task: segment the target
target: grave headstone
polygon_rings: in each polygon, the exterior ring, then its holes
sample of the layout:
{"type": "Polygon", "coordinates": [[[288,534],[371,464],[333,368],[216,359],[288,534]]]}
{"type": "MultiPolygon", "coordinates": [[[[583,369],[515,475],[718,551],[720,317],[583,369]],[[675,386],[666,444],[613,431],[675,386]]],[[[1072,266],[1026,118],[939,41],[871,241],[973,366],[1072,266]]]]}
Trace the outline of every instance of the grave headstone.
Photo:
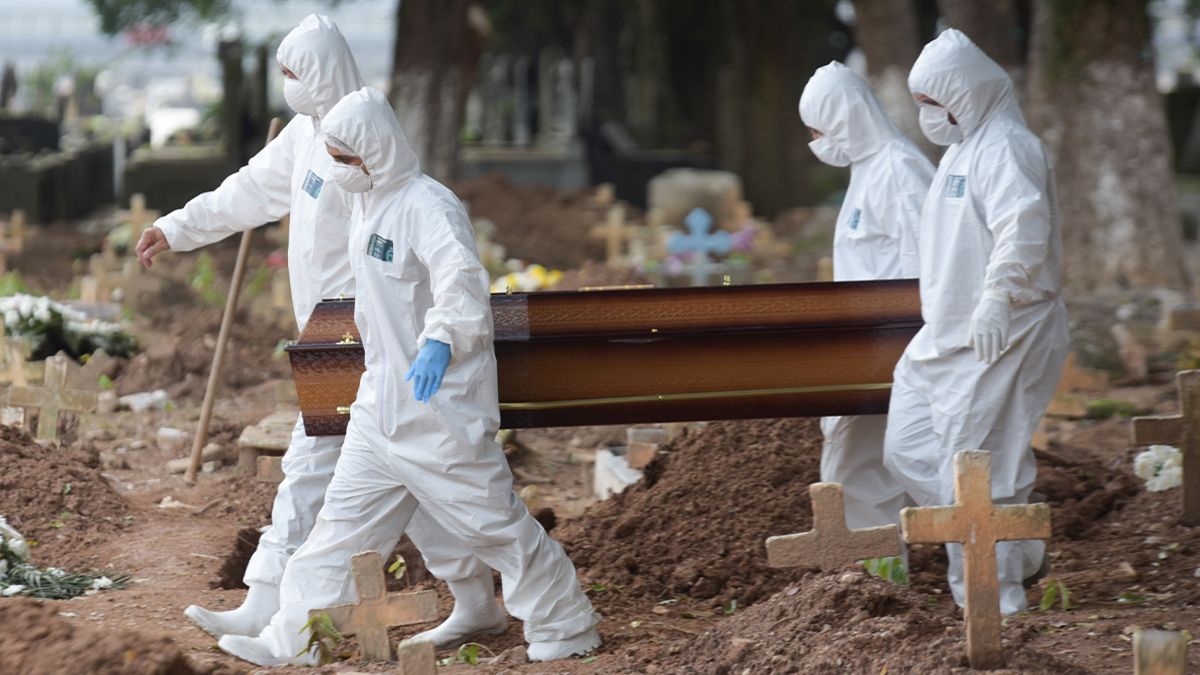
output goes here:
{"type": "Polygon", "coordinates": [[[1180,447],[1183,457],[1183,476],[1182,480],[1183,506],[1180,522],[1189,526],[1200,525],[1200,416],[1200,370],[1189,370],[1177,373],[1180,415],[1166,417],[1135,417],[1132,421],[1132,437],[1134,445],[1151,445],[1162,444],[1180,447]]]}
{"type": "Polygon", "coordinates": [[[511,96],[509,85],[509,73],[511,65],[511,57],[504,55],[494,56],[484,75],[483,98],[483,141],[485,145],[497,146],[504,145],[507,139],[509,103],[511,96]]]}
{"type": "Polygon", "coordinates": [[[67,376],[69,357],[57,355],[46,360],[46,364],[43,387],[15,386],[9,390],[9,405],[27,408],[40,408],[40,418],[37,433],[37,439],[55,439],[57,434],[57,425],[59,414],[64,411],[93,412],[97,405],[97,393],[68,388],[68,380],[67,376]]]}
{"type": "Polygon", "coordinates": [[[946,506],[906,508],[901,511],[901,524],[904,540],[910,544],[940,544],[955,542],[963,544],[967,652],[971,668],[989,670],[1003,667],[999,589],[995,544],[1000,541],[1032,539],[1048,539],[1051,535],[1050,510],[1046,504],[996,505],[991,498],[990,452],[974,450],[957,452],[953,459],[955,504],[946,506]]]}
{"type": "Polygon", "coordinates": [[[398,644],[396,649],[399,675],[437,675],[437,668],[435,653],[435,646],[433,641],[408,639],[398,644]]]}
{"type": "Polygon", "coordinates": [[[435,621],[438,616],[438,604],[436,591],[425,591],[387,595],[382,557],[375,550],[351,556],[351,566],[358,603],[322,609],[310,610],[310,618],[323,612],[329,615],[338,631],[345,635],[357,635],[362,659],[368,661],[386,661],[391,659],[392,651],[387,634],[388,627],[435,621]]]}
{"type": "Polygon", "coordinates": [[[743,190],[741,178],[732,172],[684,168],[672,168],[652,178],[647,185],[647,208],[662,208],[663,222],[678,226],[693,208],[702,208],[709,212],[717,222],[722,224],[733,221],[738,204],[743,201],[743,190]]]}
{"type": "Polygon", "coordinates": [[[244,429],[238,440],[239,452],[238,462],[236,470],[239,474],[244,471],[255,471],[260,482],[281,482],[283,473],[281,464],[282,456],[290,445],[292,433],[298,420],[299,413],[295,410],[283,410],[271,414],[256,424],[248,426],[244,429]]]}
{"type": "Polygon", "coordinates": [[[513,110],[511,136],[513,145],[519,147],[526,147],[532,142],[531,119],[532,105],[530,87],[530,70],[531,62],[528,57],[518,57],[515,61],[513,68],[513,110]]]}
{"type": "Polygon", "coordinates": [[[688,234],[674,233],[667,242],[668,249],[673,253],[678,254],[690,253],[692,257],[688,264],[691,273],[693,285],[698,286],[706,285],[713,270],[709,263],[709,253],[725,254],[731,249],[731,238],[728,232],[721,230],[711,234],[714,218],[701,208],[694,208],[685,219],[685,224],[688,230],[688,234]]]}
{"type": "Polygon", "coordinates": [[[766,542],[768,564],[774,567],[815,567],[829,574],[845,565],[861,560],[901,555],[899,532],[895,525],[850,530],[846,524],[842,486],[835,483],[815,483],[809,487],[813,514],[812,530],[804,533],[769,537],[766,542]]]}

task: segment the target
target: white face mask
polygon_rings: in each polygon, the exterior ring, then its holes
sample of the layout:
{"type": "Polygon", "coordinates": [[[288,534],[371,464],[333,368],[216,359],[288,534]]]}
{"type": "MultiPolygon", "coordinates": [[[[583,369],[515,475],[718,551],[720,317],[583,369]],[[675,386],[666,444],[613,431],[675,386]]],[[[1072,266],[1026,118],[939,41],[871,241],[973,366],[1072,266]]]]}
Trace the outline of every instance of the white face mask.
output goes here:
{"type": "Polygon", "coordinates": [[[841,167],[848,166],[852,161],[845,151],[838,145],[834,144],[828,136],[822,135],[821,137],[814,140],[809,143],[809,147],[817,158],[824,163],[832,166],[841,167]]]}
{"type": "Polygon", "coordinates": [[[961,128],[956,124],[951,123],[949,119],[949,111],[942,107],[926,104],[921,104],[919,114],[919,124],[926,137],[932,142],[938,145],[946,146],[961,142],[963,138],[961,128]]]}
{"type": "Polygon", "coordinates": [[[362,166],[343,164],[335,161],[331,167],[331,179],[340,187],[347,192],[354,193],[363,193],[371,189],[373,185],[372,177],[364,172],[362,166]]]}
{"type": "Polygon", "coordinates": [[[290,78],[285,79],[284,91],[285,101],[297,113],[314,117],[318,117],[318,111],[316,103],[310,94],[306,86],[298,80],[290,78]]]}

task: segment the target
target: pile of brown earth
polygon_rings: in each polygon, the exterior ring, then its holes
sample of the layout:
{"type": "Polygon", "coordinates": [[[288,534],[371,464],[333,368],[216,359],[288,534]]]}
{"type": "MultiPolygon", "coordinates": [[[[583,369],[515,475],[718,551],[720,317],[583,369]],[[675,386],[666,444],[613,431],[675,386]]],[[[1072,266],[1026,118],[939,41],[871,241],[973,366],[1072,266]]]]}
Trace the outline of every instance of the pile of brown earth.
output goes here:
{"type": "MultiPolygon", "coordinates": [[[[563,270],[581,267],[586,261],[603,260],[606,254],[604,242],[591,238],[591,227],[603,223],[607,208],[596,202],[594,189],[589,188],[568,192],[542,185],[513,186],[501,173],[492,173],[482,177],[458,183],[452,186],[456,195],[468,205],[472,218],[487,218],[497,225],[492,241],[505,247],[508,257],[563,270]]],[[[632,220],[640,217],[633,207],[626,207],[626,218],[632,220]]]]}
{"type": "Polygon", "coordinates": [[[660,455],[646,467],[644,479],[582,517],[559,526],[554,533],[567,550],[586,583],[620,587],[620,592],[605,592],[594,597],[601,611],[642,598],[662,600],[682,596],[709,601],[713,607],[723,607],[735,599],[742,607],[769,596],[801,578],[801,571],[768,567],[764,542],[770,536],[807,531],[812,526],[808,486],[818,481],[822,438],[816,418],[780,420],[712,423],[698,433],[685,434],[662,446],[660,455]]]}
{"type": "MultiPolygon", "coordinates": [[[[685,672],[709,675],[752,673],[872,673],[936,675],[966,670],[965,638],[958,609],[929,599],[909,589],[855,570],[829,576],[810,576],[761,603],[729,619],[695,639],[674,658],[668,657],[661,665],[668,672],[685,672]]],[[[998,671],[1014,675],[1087,675],[1091,671],[1023,646],[1027,632],[1014,628],[1005,630],[1006,670],[998,671]]]]}
{"type": "Polygon", "coordinates": [[[35,562],[62,567],[80,567],[88,562],[86,551],[88,546],[127,527],[125,502],[102,475],[98,454],[85,449],[42,447],[21,427],[0,425],[0,514],[31,542],[31,553],[35,562]]]}
{"type": "Polygon", "coordinates": [[[123,629],[111,630],[71,621],[59,615],[58,605],[25,598],[0,600],[0,624],[4,629],[4,637],[0,642],[0,672],[24,675],[201,675],[240,675],[245,670],[214,664],[201,667],[190,660],[165,636],[154,637],[123,629]]]}

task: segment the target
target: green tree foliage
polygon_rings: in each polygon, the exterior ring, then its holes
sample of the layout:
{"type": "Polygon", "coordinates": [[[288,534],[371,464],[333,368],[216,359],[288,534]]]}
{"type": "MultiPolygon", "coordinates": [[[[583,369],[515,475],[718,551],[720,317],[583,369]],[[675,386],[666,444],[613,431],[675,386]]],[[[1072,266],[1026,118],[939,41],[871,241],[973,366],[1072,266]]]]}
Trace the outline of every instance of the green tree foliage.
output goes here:
{"type": "Polygon", "coordinates": [[[100,18],[102,30],[110,36],[139,25],[164,26],[187,20],[212,20],[220,18],[228,13],[231,5],[230,0],[89,0],[100,18]]]}

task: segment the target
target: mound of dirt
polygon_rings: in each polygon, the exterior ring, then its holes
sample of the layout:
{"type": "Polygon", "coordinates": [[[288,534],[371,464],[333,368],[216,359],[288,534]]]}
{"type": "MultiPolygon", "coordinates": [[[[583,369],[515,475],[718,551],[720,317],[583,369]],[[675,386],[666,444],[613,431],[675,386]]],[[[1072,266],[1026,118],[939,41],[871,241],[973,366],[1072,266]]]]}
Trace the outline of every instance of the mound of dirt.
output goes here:
{"type": "Polygon", "coordinates": [[[39,543],[31,549],[34,561],[41,565],[78,566],[87,558],[82,552],[90,545],[126,527],[126,503],[101,474],[98,454],[84,450],[43,448],[21,427],[0,425],[0,513],[29,540],[39,543]]]}
{"type": "Polygon", "coordinates": [[[564,273],[562,280],[549,290],[556,291],[566,291],[579,290],[585,287],[603,287],[645,284],[649,281],[639,274],[632,268],[610,266],[604,263],[589,261],[582,268],[570,270],[564,273]]]}
{"type": "Polygon", "coordinates": [[[0,641],[0,672],[27,675],[78,675],[85,672],[91,675],[238,675],[246,671],[217,664],[199,665],[188,659],[170,639],[164,636],[153,637],[123,629],[110,630],[71,621],[59,615],[55,605],[26,598],[13,598],[0,601],[0,624],[5,628],[5,638],[0,641]]]}
{"type": "MultiPolygon", "coordinates": [[[[123,366],[114,382],[117,393],[123,395],[162,388],[167,390],[172,399],[186,398],[200,400],[203,396],[223,314],[223,308],[213,306],[195,307],[183,301],[176,303],[167,303],[155,312],[152,318],[153,327],[167,334],[143,346],[143,351],[123,366]]],[[[288,359],[274,359],[274,351],[280,340],[295,337],[288,330],[248,318],[242,309],[232,325],[221,375],[222,382],[227,388],[238,389],[261,384],[269,380],[292,377],[288,359]]]]}
{"type": "MultiPolygon", "coordinates": [[[[965,637],[957,608],[933,602],[912,590],[853,570],[829,576],[811,576],[693,639],[690,648],[682,649],[674,664],[664,664],[668,670],[710,675],[750,672],[795,673],[879,673],[932,675],[966,670],[965,637]]],[[[1006,630],[1006,669],[995,673],[1023,674],[1085,675],[1092,672],[1023,646],[1025,633],[1013,627],[1006,630]]]]}
{"type": "Polygon", "coordinates": [[[596,595],[597,605],[621,604],[639,598],[664,599],[679,595],[705,600],[718,607],[736,599],[741,607],[767,597],[802,577],[800,570],[767,567],[765,543],[766,537],[805,531],[812,527],[808,484],[818,482],[822,437],[816,418],[712,423],[698,433],[681,435],[661,448],[665,452],[646,467],[644,480],[598,506],[587,515],[560,525],[555,532],[586,581],[621,587],[621,592],[596,595]]]}
{"type": "MultiPolygon", "coordinates": [[[[540,264],[548,268],[571,269],[581,267],[586,261],[605,259],[605,243],[590,237],[591,228],[604,221],[606,208],[595,201],[592,188],[567,193],[544,185],[514,186],[499,172],[455,184],[452,191],[469,205],[471,217],[491,219],[497,227],[492,241],[505,247],[509,257],[540,264]]],[[[640,217],[632,207],[626,207],[626,219],[634,219],[640,217]]]]}

